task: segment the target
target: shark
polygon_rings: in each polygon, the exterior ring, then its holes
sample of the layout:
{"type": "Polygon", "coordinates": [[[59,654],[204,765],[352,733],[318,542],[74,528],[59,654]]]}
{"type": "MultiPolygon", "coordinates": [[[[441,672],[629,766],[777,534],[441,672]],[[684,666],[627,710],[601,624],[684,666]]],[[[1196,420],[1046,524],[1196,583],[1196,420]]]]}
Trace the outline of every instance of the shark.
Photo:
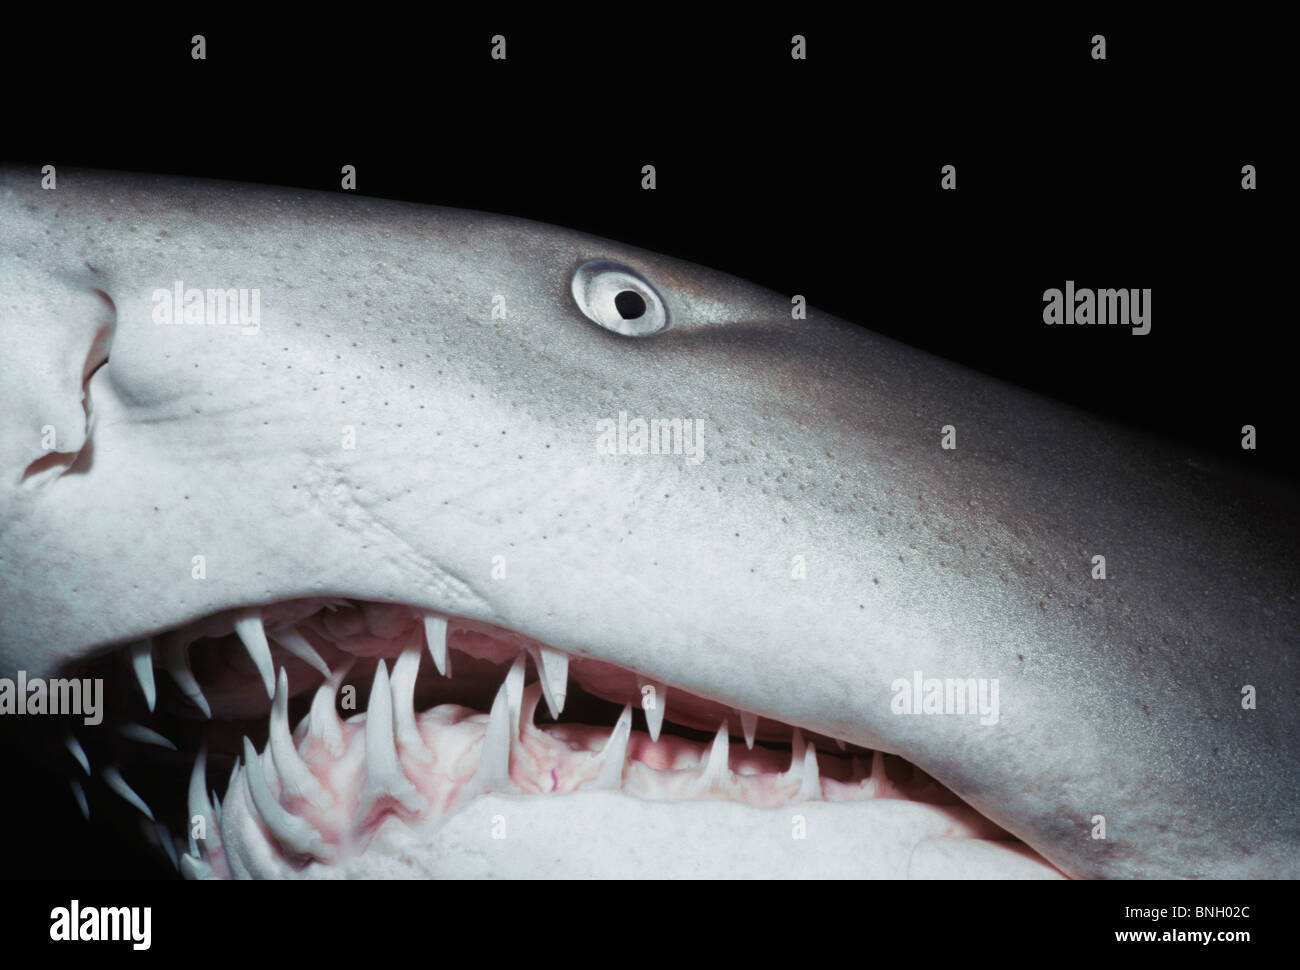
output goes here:
{"type": "Polygon", "coordinates": [[[507,216],[337,193],[117,172],[9,167],[0,174],[0,411],[0,724],[64,773],[81,810],[120,814],[189,878],[503,877],[900,878],[1293,878],[1300,867],[1295,488],[1004,383],[725,273],[574,230],[507,216]],[[73,715],[81,683],[103,687],[94,717],[73,715]]]}

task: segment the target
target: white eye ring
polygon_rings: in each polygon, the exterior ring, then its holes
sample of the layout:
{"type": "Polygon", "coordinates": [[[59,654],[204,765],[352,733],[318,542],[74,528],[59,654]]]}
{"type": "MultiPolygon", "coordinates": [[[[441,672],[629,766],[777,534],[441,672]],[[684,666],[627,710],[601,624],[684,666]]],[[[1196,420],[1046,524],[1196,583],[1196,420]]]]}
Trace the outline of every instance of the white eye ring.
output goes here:
{"type": "Polygon", "coordinates": [[[671,327],[671,320],[665,303],[651,284],[635,271],[622,264],[606,260],[594,260],[585,263],[576,270],[571,280],[571,292],[579,308],[589,319],[610,331],[632,337],[644,337],[659,333],[671,327]]]}

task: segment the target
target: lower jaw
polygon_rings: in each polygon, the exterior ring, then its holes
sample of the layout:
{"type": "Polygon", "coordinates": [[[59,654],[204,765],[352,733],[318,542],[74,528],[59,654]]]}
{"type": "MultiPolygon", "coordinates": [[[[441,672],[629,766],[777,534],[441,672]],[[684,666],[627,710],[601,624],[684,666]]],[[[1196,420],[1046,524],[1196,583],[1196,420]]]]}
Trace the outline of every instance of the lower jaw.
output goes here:
{"type": "Polygon", "coordinates": [[[387,604],[300,600],[219,616],[155,637],[148,653],[171,673],[157,682],[155,711],[147,709],[141,647],[134,654],[142,691],[117,694],[117,744],[94,747],[92,760],[111,765],[100,777],[116,796],[155,817],[151,833],[184,875],[195,878],[500,877],[1061,877],[1048,863],[902,759],[861,749],[689,695],[602,662],[565,657],[512,631],[387,604]],[[141,725],[166,738],[184,738],[175,754],[142,743],[141,725]],[[229,777],[223,797],[213,790],[208,769],[229,777]],[[192,761],[188,786],[176,779],[176,762],[192,761]],[[350,671],[372,678],[368,690],[347,682],[350,671]]]}

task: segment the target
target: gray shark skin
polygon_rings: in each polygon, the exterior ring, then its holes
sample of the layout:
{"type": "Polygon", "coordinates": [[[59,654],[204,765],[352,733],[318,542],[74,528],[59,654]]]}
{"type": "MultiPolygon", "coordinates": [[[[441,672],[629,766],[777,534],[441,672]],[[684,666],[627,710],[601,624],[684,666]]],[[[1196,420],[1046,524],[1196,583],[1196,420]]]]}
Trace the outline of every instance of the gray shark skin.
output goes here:
{"type": "MultiPolygon", "coordinates": [[[[286,189],[60,170],[57,190],[41,191],[37,172],[7,170],[0,181],[0,410],[0,676],[52,676],[69,661],[223,611],[299,597],[334,595],[409,604],[511,628],[573,655],[609,661],[703,697],[907,758],[1072,877],[1295,877],[1300,866],[1296,496],[1286,485],[1263,483],[817,312],[793,320],[789,298],[703,267],[557,227],[497,215],[286,189]],[[584,317],[570,289],[574,271],[592,259],[631,267],[662,297],[673,326],[643,340],[610,333],[584,317]],[[259,287],[261,327],[156,325],[151,294],[180,280],[187,287],[259,287]],[[894,714],[892,682],[924,676],[999,679],[1000,719],[894,714]],[[701,420],[703,458],[599,454],[597,422],[620,415],[701,420]],[[957,448],[940,447],[944,426],[956,427],[957,448]],[[1093,556],[1105,555],[1106,579],[1093,579],[1093,556]],[[1244,686],[1256,688],[1257,708],[1242,708],[1244,686]],[[206,579],[192,576],[193,556],[205,557],[206,579]],[[53,454],[41,444],[45,427],[58,435],[53,454]]],[[[539,806],[528,831],[541,840],[551,816],[539,806]]],[[[621,842],[590,836],[616,857],[621,842]]]]}

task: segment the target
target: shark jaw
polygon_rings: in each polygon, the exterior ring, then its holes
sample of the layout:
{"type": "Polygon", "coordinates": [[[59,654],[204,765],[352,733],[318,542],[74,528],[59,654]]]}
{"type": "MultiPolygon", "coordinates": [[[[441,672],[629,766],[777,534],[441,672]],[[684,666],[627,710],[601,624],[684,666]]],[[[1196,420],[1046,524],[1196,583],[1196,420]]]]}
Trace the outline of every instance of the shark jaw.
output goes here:
{"type": "Polygon", "coordinates": [[[81,771],[71,784],[84,810],[90,808],[81,782],[87,774],[139,817],[155,845],[189,878],[494,877],[674,876],[739,877],[1061,877],[1045,860],[902,758],[802,730],[763,713],[740,710],[604,661],[563,653],[520,633],[475,620],[401,605],[339,598],[296,599],[217,614],[71,665],[110,682],[110,724],[68,742],[81,771]]]}

